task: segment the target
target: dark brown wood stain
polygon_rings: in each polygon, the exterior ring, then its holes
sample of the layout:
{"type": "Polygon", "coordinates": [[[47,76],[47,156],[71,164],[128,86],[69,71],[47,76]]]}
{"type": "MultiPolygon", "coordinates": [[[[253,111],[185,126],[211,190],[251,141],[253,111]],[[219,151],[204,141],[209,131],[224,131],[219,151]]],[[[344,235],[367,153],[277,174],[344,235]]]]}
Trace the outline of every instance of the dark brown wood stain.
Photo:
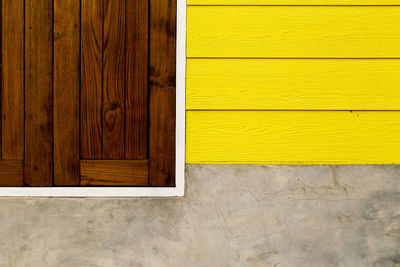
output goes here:
{"type": "Polygon", "coordinates": [[[103,152],[102,159],[124,159],[124,140],[125,130],[124,126],[125,109],[124,105],[125,93],[125,27],[125,15],[126,13],[125,0],[104,0],[104,14],[103,37],[103,152]]]}
{"type": "Polygon", "coordinates": [[[80,97],[81,101],[80,117],[81,121],[80,128],[80,144],[81,158],[86,159],[102,159],[102,137],[103,133],[102,120],[102,88],[103,52],[103,0],[81,0],[81,62],[81,93],[80,97]]]}
{"type": "Polygon", "coordinates": [[[126,46],[126,89],[125,112],[125,155],[126,159],[148,159],[148,44],[148,28],[149,10],[148,1],[138,0],[127,1],[127,7],[126,30],[126,46]]]}
{"type": "Polygon", "coordinates": [[[9,160],[22,160],[24,156],[24,40],[23,36],[24,30],[24,0],[2,0],[2,27],[1,34],[2,40],[1,45],[2,71],[1,78],[2,82],[1,103],[1,145],[1,150],[2,159],[9,160]]]}
{"type": "Polygon", "coordinates": [[[80,77],[80,5],[79,0],[54,0],[54,106],[54,185],[79,185],[79,99],[80,77]]]}
{"type": "Polygon", "coordinates": [[[53,59],[52,55],[53,49],[53,4],[51,0],[25,0],[25,7],[25,162],[25,183],[30,186],[53,186],[53,128],[53,59]]]}
{"type": "Polygon", "coordinates": [[[58,0],[1,0],[1,96],[0,186],[175,186],[175,93],[176,1],[166,0],[72,0],[68,1],[58,0]]]}
{"type": "Polygon", "coordinates": [[[169,0],[165,1],[151,0],[150,36],[150,114],[149,165],[149,184],[155,186],[174,185],[175,181],[175,110],[176,81],[175,76],[176,56],[175,58],[176,44],[176,1],[169,0]]]}

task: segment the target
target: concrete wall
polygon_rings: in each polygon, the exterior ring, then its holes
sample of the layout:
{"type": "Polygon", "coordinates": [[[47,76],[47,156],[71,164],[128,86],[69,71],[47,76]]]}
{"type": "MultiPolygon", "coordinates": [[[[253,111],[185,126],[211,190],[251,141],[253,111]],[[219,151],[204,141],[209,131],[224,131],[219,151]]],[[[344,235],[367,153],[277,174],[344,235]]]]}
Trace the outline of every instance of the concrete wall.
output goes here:
{"type": "Polygon", "coordinates": [[[191,165],[187,168],[187,190],[185,198],[154,199],[0,199],[0,266],[152,266],[156,267],[171,266],[293,266],[297,267],[328,266],[400,266],[400,166],[342,166],[338,167],[320,166],[231,166],[191,165]]]}

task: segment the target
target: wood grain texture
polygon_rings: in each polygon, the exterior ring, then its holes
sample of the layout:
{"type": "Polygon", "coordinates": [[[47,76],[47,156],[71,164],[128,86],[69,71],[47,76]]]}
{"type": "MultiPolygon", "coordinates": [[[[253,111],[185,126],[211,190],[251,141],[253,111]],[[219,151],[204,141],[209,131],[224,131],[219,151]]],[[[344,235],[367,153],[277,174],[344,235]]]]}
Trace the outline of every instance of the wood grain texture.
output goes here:
{"type": "Polygon", "coordinates": [[[136,160],[138,161],[130,160],[81,160],[81,185],[84,186],[143,186],[148,185],[148,160],[136,160]]]}
{"type": "Polygon", "coordinates": [[[79,100],[80,78],[80,0],[74,0],[67,1],[59,0],[55,0],[54,3],[54,184],[57,186],[64,186],[79,185],[79,100]]]}
{"type": "Polygon", "coordinates": [[[127,7],[126,28],[130,30],[126,30],[126,84],[125,117],[125,155],[126,159],[146,159],[148,155],[148,64],[148,1],[136,0],[127,1],[127,7]]]}
{"type": "Polygon", "coordinates": [[[296,110],[400,110],[400,92],[397,87],[400,82],[400,60],[394,59],[365,59],[361,60],[357,59],[187,59],[187,106],[189,110],[225,109],[296,110]]]}
{"type": "Polygon", "coordinates": [[[53,100],[53,39],[53,0],[26,0],[25,13],[26,18],[25,27],[25,110],[26,114],[25,121],[25,183],[30,186],[51,186],[53,175],[53,155],[52,151],[53,135],[53,114],[52,110],[53,100]]]}
{"type": "Polygon", "coordinates": [[[125,133],[124,122],[125,114],[124,115],[125,86],[125,0],[104,0],[104,16],[103,49],[103,141],[103,148],[102,159],[122,159],[125,157],[124,146],[124,139],[125,133]]]}
{"type": "Polygon", "coordinates": [[[396,164],[400,163],[400,156],[397,152],[400,148],[400,111],[361,111],[357,112],[343,111],[189,111],[187,115],[187,163],[234,164],[396,164]]]}
{"type": "MultiPolygon", "coordinates": [[[[3,81],[3,70],[2,61],[3,57],[2,55],[3,51],[2,46],[3,39],[2,34],[2,14],[3,4],[4,3],[0,2],[0,117],[2,118],[2,101],[3,81]]],[[[1,118],[0,121],[0,161],[2,158],[2,120],[1,118]]]]}
{"type": "Polygon", "coordinates": [[[189,5],[251,5],[281,5],[279,6],[286,5],[351,5],[400,5],[400,0],[300,0],[240,0],[188,0],[187,3],[189,5]]]}
{"type": "Polygon", "coordinates": [[[0,163],[0,186],[3,187],[20,187],[24,186],[24,165],[23,161],[5,160],[1,160],[0,163]]]}
{"type": "Polygon", "coordinates": [[[80,135],[80,154],[82,158],[97,159],[102,159],[102,137],[103,133],[102,118],[103,113],[102,104],[102,82],[103,60],[103,0],[81,0],[81,91],[81,101],[80,118],[81,122],[80,135]]]}
{"type": "Polygon", "coordinates": [[[150,4],[150,100],[149,115],[150,131],[149,150],[149,177],[150,185],[155,186],[173,186],[175,182],[175,106],[176,80],[175,76],[176,68],[176,1],[172,0],[165,1],[151,0],[150,4]]]}
{"type": "Polygon", "coordinates": [[[187,37],[188,57],[239,57],[318,58],[393,58],[400,57],[400,6],[359,6],[355,7],[347,6],[188,6],[187,37]]]}
{"type": "Polygon", "coordinates": [[[8,0],[1,0],[2,17],[1,42],[1,53],[2,69],[1,78],[2,82],[1,101],[1,112],[2,116],[1,123],[1,154],[3,159],[16,160],[22,160],[24,157],[24,0],[18,0],[10,1],[8,0]]]}

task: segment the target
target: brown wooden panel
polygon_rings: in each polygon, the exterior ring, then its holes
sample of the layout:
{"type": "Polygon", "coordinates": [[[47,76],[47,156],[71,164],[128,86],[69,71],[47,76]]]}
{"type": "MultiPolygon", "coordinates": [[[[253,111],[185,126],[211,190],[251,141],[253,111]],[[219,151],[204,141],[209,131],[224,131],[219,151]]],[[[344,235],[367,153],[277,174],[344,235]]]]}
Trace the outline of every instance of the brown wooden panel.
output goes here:
{"type": "Polygon", "coordinates": [[[124,112],[125,62],[125,0],[104,0],[104,16],[103,49],[103,159],[124,159],[124,112]]]}
{"type": "Polygon", "coordinates": [[[81,102],[80,117],[81,121],[80,136],[80,153],[82,158],[95,159],[100,159],[102,155],[102,77],[103,23],[103,0],[81,0],[81,102]]]}
{"type": "Polygon", "coordinates": [[[136,0],[127,1],[127,9],[126,26],[128,30],[126,33],[126,72],[127,76],[126,85],[126,89],[125,114],[126,118],[125,157],[128,159],[146,159],[148,155],[148,64],[148,1],[136,0]]]}
{"type": "Polygon", "coordinates": [[[148,184],[148,160],[81,160],[81,185],[86,186],[144,186],[148,184]]]}
{"type": "Polygon", "coordinates": [[[150,85],[150,112],[149,169],[149,180],[151,185],[156,186],[173,186],[175,182],[175,91],[176,41],[176,0],[163,1],[155,0],[150,0],[150,85]]]}
{"type": "Polygon", "coordinates": [[[3,159],[23,160],[24,156],[24,0],[2,0],[2,28],[1,41],[2,47],[1,51],[2,65],[2,93],[1,101],[2,127],[1,136],[2,152],[1,154],[3,159]]]}
{"type": "Polygon", "coordinates": [[[53,59],[52,55],[53,47],[53,13],[52,15],[53,4],[53,0],[25,0],[26,4],[25,11],[26,20],[25,27],[25,107],[26,114],[25,123],[25,183],[30,186],[51,186],[53,169],[52,158],[52,144],[53,140],[52,131],[52,110],[53,88],[52,83],[53,59]]]}
{"type": "MultiPolygon", "coordinates": [[[[2,117],[2,100],[3,80],[3,72],[2,61],[3,57],[2,55],[3,51],[2,46],[3,39],[2,34],[2,18],[3,0],[0,3],[0,117],[2,117]]],[[[2,158],[2,119],[0,119],[0,161],[2,158]]]]}
{"type": "Polygon", "coordinates": [[[0,0],[2,17],[1,76],[2,80],[1,111],[2,132],[0,156],[14,160],[0,162],[0,186],[74,186],[173,186],[175,182],[175,95],[176,1],[104,0],[40,0],[18,0],[12,1],[0,0]]]}
{"type": "Polygon", "coordinates": [[[0,163],[0,186],[7,187],[19,187],[24,186],[23,171],[24,165],[23,161],[5,160],[1,160],[0,163]]]}
{"type": "Polygon", "coordinates": [[[80,0],[55,0],[54,3],[54,185],[79,185],[79,106],[80,68],[80,0]]]}

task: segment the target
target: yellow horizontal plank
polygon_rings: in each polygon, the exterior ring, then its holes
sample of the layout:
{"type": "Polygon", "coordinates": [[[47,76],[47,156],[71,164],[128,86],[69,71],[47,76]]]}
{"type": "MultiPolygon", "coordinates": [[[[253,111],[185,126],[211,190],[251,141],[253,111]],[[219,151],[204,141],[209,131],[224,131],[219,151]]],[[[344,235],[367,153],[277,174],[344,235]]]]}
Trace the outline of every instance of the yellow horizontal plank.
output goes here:
{"type": "Polygon", "coordinates": [[[395,58],[400,57],[400,6],[188,6],[187,37],[188,57],[247,57],[310,58],[395,58]]]}
{"type": "Polygon", "coordinates": [[[358,112],[338,111],[187,111],[187,140],[186,159],[187,163],[231,164],[400,164],[400,111],[362,111],[358,112]]]}
{"type": "Polygon", "coordinates": [[[223,109],[300,110],[400,110],[400,60],[396,59],[187,59],[187,109],[194,110],[223,109]]]}
{"type": "Polygon", "coordinates": [[[188,0],[187,3],[189,5],[400,5],[400,0],[188,0]]]}

